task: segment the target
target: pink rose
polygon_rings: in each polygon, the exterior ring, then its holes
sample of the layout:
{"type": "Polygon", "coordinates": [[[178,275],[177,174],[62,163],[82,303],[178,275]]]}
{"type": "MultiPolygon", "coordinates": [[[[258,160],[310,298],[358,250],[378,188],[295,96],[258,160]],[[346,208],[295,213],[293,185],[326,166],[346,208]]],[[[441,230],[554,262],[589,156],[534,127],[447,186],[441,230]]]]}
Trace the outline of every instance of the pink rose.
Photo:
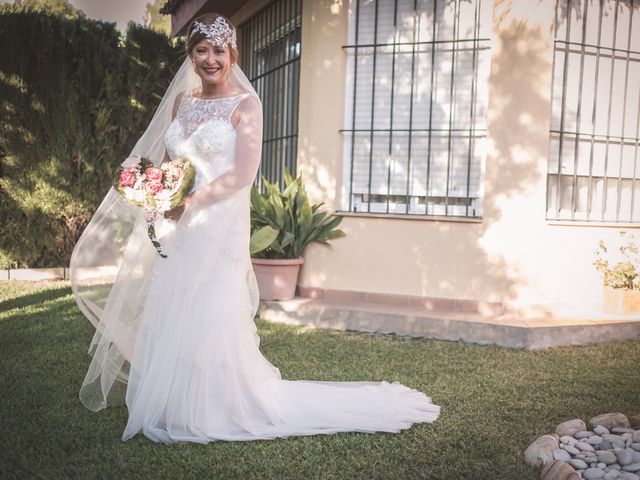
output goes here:
{"type": "Polygon", "coordinates": [[[161,182],[157,181],[150,181],[152,182],[147,182],[145,185],[146,190],[154,195],[159,193],[163,191],[163,186],[161,182]]]}
{"type": "Polygon", "coordinates": [[[135,184],[136,178],[135,174],[129,171],[125,170],[124,170],[120,173],[119,180],[119,185],[123,187],[131,187],[135,184]]]}
{"type": "Polygon", "coordinates": [[[145,170],[145,172],[146,178],[150,181],[161,181],[162,179],[163,173],[161,169],[156,167],[150,167],[145,170]]]}

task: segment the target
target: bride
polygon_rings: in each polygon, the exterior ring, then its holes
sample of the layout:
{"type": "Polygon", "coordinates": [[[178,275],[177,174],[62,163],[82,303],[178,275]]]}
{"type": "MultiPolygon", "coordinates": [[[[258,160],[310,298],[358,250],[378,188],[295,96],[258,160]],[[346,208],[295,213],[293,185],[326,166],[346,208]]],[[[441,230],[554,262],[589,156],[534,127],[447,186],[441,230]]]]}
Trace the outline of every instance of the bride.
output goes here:
{"type": "Polygon", "coordinates": [[[158,256],[147,236],[143,213],[127,203],[111,188],[74,249],[71,262],[71,281],[76,303],[97,329],[88,351],[93,357],[80,391],[80,400],[93,411],[125,400],[129,416],[121,439],[128,440],[140,432],[155,442],[199,442],[268,439],[298,435],[330,434],[343,431],[398,432],[417,422],[434,422],[441,411],[425,394],[396,382],[362,382],[292,381],[281,378],[280,371],[261,354],[254,318],[260,301],[249,253],[250,220],[249,213],[250,189],[260,164],[262,137],[262,106],[258,95],[237,65],[236,30],[224,16],[209,14],[198,17],[187,30],[187,57],[168,89],[147,130],[131,152],[149,158],[156,163],[186,155],[196,167],[195,189],[183,207],[167,212],[155,229],[167,259],[158,256]]]}

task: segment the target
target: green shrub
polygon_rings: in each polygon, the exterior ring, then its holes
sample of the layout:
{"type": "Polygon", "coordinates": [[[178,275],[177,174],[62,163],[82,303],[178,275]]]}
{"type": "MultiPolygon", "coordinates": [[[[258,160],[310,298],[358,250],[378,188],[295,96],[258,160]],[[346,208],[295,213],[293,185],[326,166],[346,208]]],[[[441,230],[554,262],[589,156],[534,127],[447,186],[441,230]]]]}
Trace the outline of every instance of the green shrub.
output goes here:
{"type": "Polygon", "coordinates": [[[0,263],[31,267],[67,265],[73,246],[109,188],[116,168],[142,134],[173,75],[183,59],[181,45],[175,45],[164,35],[130,22],[125,38],[121,36],[113,23],[14,8],[0,10],[0,40],[3,49],[0,64],[0,263]]]}
{"type": "Polygon", "coordinates": [[[323,208],[324,202],[313,204],[309,202],[301,175],[294,180],[286,167],[284,173],[286,188],[282,192],[277,183],[271,184],[263,175],[262,179],[267,191],[262,195],[254,184],[251,189],[251,232],[250,247],[251,255],[258,258],[281,259],[293,259],[301,257],[307,245],[313,241],[329,245],[329,240],[345,236],[344,232],[336,227],[342,222],[342,217],[333,215],[323,208]]]}

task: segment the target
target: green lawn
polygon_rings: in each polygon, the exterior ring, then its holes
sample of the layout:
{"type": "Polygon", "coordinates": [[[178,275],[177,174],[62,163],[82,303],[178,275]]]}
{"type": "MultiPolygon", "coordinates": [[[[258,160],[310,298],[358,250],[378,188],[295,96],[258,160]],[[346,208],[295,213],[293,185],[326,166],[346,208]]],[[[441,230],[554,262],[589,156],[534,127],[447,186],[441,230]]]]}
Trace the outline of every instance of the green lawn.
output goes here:
{"type": "Polygon", "coordinates": [[[276,325],[257,319],[263,353],[281,370],[283,378],[319,380],[396,380],[427,393],[442,409],[440,418],[433,424],[419,424],[400,433],[346,433],[250,442],[216,442],[205,445],[158,445],[140,435],[126,443],[120,440],[127,418],[126,407],[113,407],[93,414],[80,403],[77,394],[90,360],[86,352],[94,329],[76,308],[67,282],[34,283],[0,282],[0,378],[2,389],[0,404],[0,478],[165,479],[183,478],[338,479],[537,479],[540,472],[525,465],[522,459],[524,450],[536,436],[549,432],[558,422],[577,417],[585,419],[604,412],[617,411],[630,415],[640,412],[640,341],[631,341],[532,352],[443,341],[394,338],[276,325]]]}

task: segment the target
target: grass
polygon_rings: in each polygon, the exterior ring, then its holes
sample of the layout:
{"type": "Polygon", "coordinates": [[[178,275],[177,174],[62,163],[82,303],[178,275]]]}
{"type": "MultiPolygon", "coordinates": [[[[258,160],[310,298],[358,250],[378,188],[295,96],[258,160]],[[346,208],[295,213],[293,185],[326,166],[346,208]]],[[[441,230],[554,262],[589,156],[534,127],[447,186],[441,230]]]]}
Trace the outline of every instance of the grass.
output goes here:
{"type": "Polygon", "coordinates": [[[539,479],[539,471],[523,463],[523,450],[539,435],[552,431],[559,422],[578,417],[586,420],[600,413],[618,411],[631,416],[640,412],[640,341],[626,341],[587,346],[528,351],[443,341],[394,338],[278,325],[257,319],[263,353],[289,379],[332,380],[396,380],[427,393],[443,410],[434,424],[418,424],[398,434],[353,432],[262,441],[164,445],[154,443],[140,435],[127,442],[120,441],[127,417],[126,407],[114,407],[92,414],[78,401],[78,391],[90,361],[86,352],[94,330],[74,304],[67,282],[20,283],[0,282],[0,383],[2,390],[0,401],[0,478],[154,479],[159,478],[234,479],[492,479],[539,479]]]}

